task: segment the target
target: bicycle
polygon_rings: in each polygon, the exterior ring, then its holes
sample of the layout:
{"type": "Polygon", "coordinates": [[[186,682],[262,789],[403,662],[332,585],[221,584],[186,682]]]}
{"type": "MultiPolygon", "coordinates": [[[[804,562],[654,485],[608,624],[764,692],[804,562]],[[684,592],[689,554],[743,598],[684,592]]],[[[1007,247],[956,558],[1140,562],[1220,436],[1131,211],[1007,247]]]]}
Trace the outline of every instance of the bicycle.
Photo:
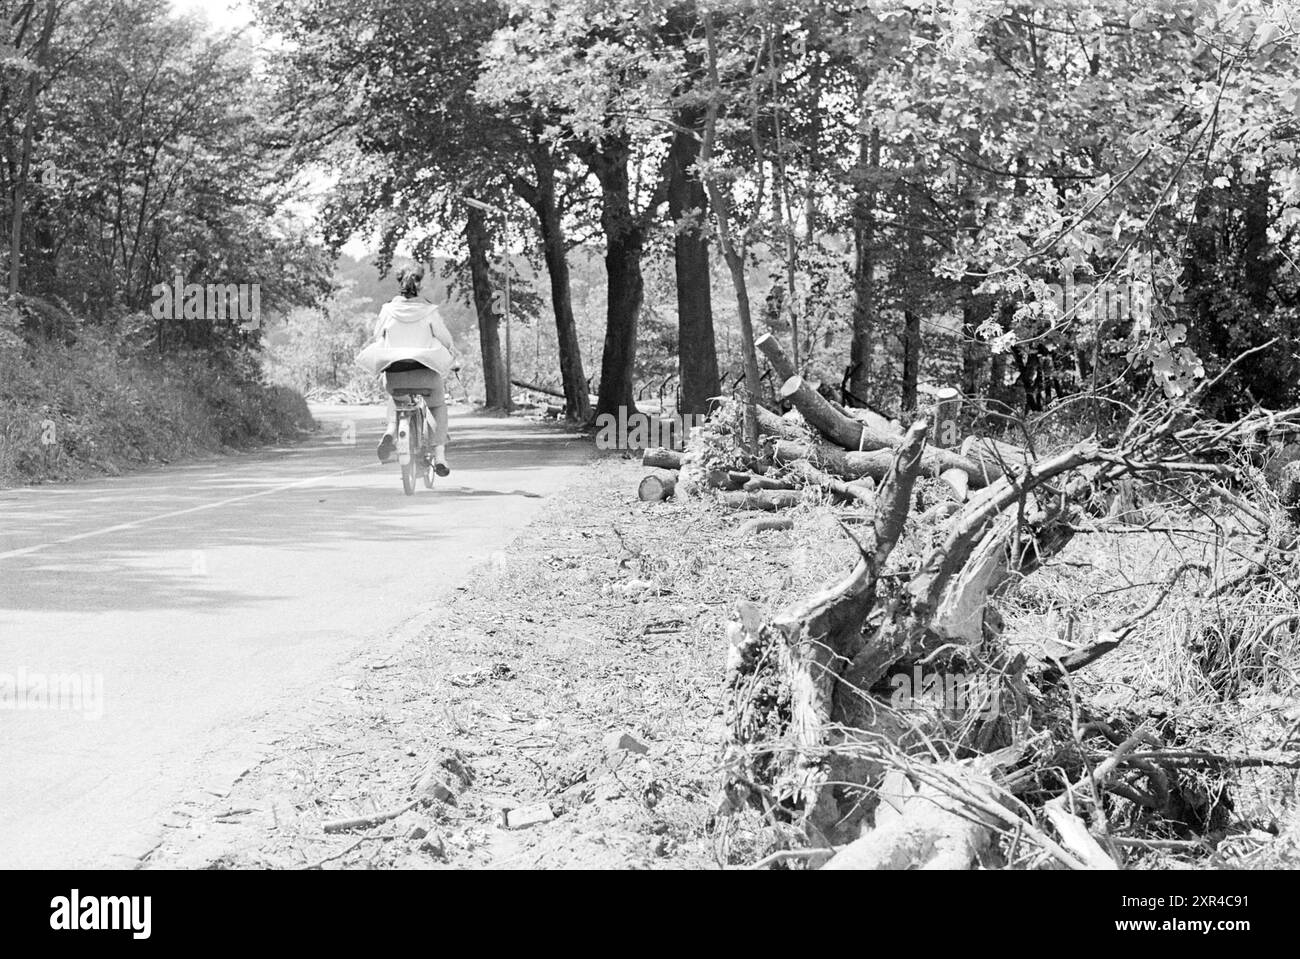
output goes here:
{"type": "Polygon", "coordinates": [[[399,387],[391,390],[397,413],[396,451],[401,468],[402,482],[405,495],[409,496],[415,493],[417,476],[422,478],[426,489],[434,489],[435,468],[432,457],[432,430],[431,415],[425,399],[432,395],[432,389],[415,387],[399,387]]]}

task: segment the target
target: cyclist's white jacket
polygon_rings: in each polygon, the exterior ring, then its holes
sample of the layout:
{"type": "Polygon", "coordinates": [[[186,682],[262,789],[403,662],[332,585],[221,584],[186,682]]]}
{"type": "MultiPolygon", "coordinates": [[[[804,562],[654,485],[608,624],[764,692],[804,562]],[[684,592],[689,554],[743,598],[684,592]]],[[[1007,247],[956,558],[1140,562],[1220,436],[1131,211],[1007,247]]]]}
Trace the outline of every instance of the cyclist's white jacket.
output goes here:
{"type": "Polygon", "coordinates": [[[375,342],[364,349],[358,356],[356,362],[370,372],[378,374],[396,360],[413,360],[443,375],[447,375],[452,363],[453,340],[439,313],[437,306],[419,298],[408,299],[399,295],[382,306],[374,331],[375,342]]]}

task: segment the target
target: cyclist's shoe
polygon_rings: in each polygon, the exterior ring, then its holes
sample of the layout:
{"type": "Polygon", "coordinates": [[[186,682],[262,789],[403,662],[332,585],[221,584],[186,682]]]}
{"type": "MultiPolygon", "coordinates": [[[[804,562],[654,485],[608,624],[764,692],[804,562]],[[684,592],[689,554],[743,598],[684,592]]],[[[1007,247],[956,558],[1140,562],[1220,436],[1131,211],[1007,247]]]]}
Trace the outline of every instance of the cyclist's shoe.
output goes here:
{"type": "Polygon", "coordinates": [[[439,477],[446,477],[451,473],[447,463],[438,461],[433,464],[435,472],[439,477]]]}
{"type": "Polygon", "coordinates": [[[395,451],[395,441],[391,433],[385,433],[379,444],[377,451],[378,457],[381,463],[388,463],[392,461],[395,451]]]}

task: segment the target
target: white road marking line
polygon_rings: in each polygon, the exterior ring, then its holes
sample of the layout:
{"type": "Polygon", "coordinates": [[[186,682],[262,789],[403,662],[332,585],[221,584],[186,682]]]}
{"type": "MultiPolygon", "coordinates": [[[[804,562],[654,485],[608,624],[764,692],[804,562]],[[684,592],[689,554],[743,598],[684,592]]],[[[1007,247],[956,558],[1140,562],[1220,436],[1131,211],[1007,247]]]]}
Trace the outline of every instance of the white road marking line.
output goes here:
{"type": "Polygon", "coordinates": [[[323,479],[371,468],[367,465],[333,472],[260,491],[157,515],[81,533],[44,543],[0,553],[0,561],[34,553],[49,548],[93,537],[135,528],[149,523],[212,509],[310,484],[323,479]]]}

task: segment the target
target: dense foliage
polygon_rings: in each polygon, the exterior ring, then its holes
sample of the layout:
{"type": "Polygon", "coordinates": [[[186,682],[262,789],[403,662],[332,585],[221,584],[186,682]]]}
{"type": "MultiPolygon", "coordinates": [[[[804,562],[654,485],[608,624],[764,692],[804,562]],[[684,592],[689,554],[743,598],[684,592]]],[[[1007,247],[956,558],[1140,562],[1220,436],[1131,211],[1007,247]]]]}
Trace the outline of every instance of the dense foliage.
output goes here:
{"type": "Polygon", "coordinates": [[[200,18],[176,16],[167,0],[16,0],[0,4],[0,205],[7,225],[4,269],[9,296],[0,309],[0,346],[6,353],[0,391],[0,481],[169,456],[185,450],[264,440],[302,424],[306,408],[286,406],[263,385],[260,357],[261,327],[296,306],[314,303],[330,286],[328,258],[311,236],[312,226],[290,214],[297,186],[283,163],[293,136],[265,94],[266,58],[242,35],[214,31],[200,18]],[[251,308],[256,287],[260,309],[256,324],[231,322],[225,310],[203,310],[201,317],[161,312],[157,284],[174,288],[177,278],[204,288],[241,284],[251,308]],[[31,446],[45,421],[56,423],[57,442],[31,446]]]}
{"type": "MultiPolygon", "coordinates": [[[[725,0],[707,5],[669,0],[485,0],[433,5],[377,3],[358,10],[343,0],[273,0],[261,10],[291,44],[283,85],[314,132],[314,157],[348,158],[329,224],[338,243],[358,228],[379,228],[382,264],[403,239],[418,251],[455,243],[469,212],[459,199],[471,191],[530,220],[539,263],[558,226],[568,249],[582,243],[604,250],[608,289],[604,336],[599,380],[602,405],[622,400],[677,348],[683,382],[711,375],[688,367],[703,328],[718,347],[724,382],[744,368],[746,318],[787,338],[802,368],[858,399],[907,408],[926,384],[959,385],[976,406],[1034,412],[1089,390],[1122,400],[1155,384],[1176,395],[1244,350],[1277,339],[1265,353],[1227,377],[1211,400],[1218,406],[1283,402],[1295,394],[1298,195],[1296,9],[1292,3],[1092,0],[855,3],[826,0],[725,0]],[[551,217],[535,197],[545,178],[539,156],[551,164],[557,201],[551,217]],[[678,331],[643,325],[669,311],[676,295],[678,331]],[[723,253],[732,282],[715,282],[723,253]]],[[[550,269],[552,288],[570,277],[550,269]]]]}

